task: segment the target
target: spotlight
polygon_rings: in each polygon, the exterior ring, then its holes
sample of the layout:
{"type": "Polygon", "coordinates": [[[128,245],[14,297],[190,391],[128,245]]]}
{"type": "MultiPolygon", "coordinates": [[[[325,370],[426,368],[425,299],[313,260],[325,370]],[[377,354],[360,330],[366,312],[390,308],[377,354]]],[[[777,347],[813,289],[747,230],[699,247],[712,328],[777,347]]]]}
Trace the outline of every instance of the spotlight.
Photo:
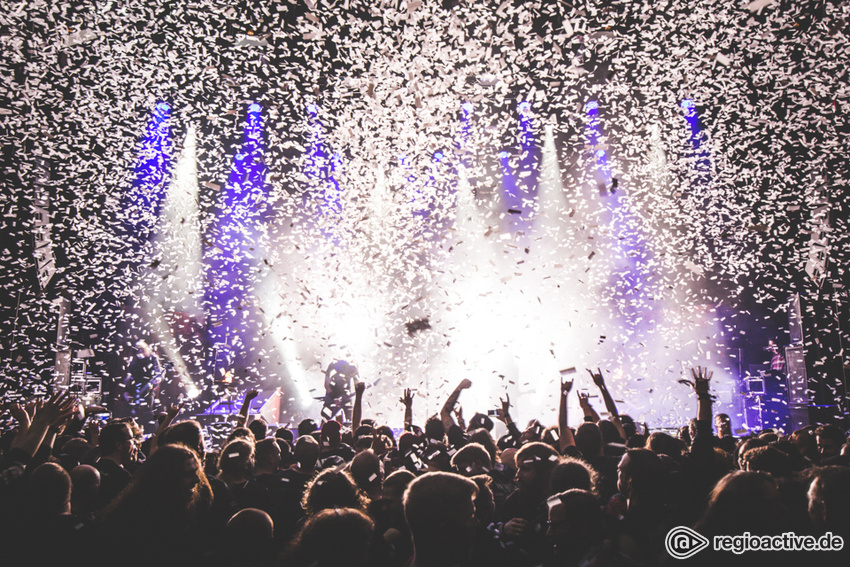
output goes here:
{"type": "Polygon", "coordinates": [[[472,113],[474,108],[473,104],[469,102],[465,102],[461,105],[464,113],[468,115],[472,113]]]}
{"type": "Polygon", "coordinates": [[[439,162],[441,161],[444,156],[444,155],[442,152],[438,151],[434,153],[433,157],[434,161],[439,162]]]}
{"type": "Polygon", "coordinates": [[[587,102],[585,106],[585,110],[588,112],[592,111],[597,110],[599,106],[597,101],[592,100],[587,102]]]}
{"type": "Polygon", "coordinates": [[[499,153],[499,158],[503,160],[507,159],[509,156],[509,152],[504,150],[499,153]]]}
{"type": "Polygon", "coordinates": [[[518,106],[518,109],[521,114],[526,114],[530,112],[531,106],[530,102],[526,101],[521,101],[518,106]]]}
{"type": "Polygon", "coordinates": [[[317,115],[318,111],[318,107],[316,104],[310,103],[311,104],[307,104],[306,109],[309,114],[313,116],[317,115]]]}
{"type": "Polygon", "coordinates": [[[257,103],[252,103],[249,107],[248,112],[252,114],[260,113],[261,111],[261,106],[257,103]]]}

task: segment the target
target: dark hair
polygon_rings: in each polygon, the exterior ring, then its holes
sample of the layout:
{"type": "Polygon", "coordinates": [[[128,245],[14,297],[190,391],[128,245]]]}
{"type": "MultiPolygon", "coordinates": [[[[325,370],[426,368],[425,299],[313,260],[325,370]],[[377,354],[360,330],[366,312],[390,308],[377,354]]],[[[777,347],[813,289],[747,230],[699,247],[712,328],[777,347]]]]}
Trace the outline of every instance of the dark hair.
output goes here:
{"type": "Polygon", "coordinates": [[[480,465],[488,470],[492,468],[492,463],[489,454],[482,445],[475,443],[469,443],[454,454],[451,459],[452,466],[458,469],[464,465],[477,461],[480,465]]]}
{"type": "Polygon", "coordinates": [[[598,474],[594,468],[580,459],[569,457],[562,457],[551,473],[549,494],[554,494],[563,492],[573,489],[580,489],[595,494],[597,490],[598,474]]]}
{"type": "Polygon", "coordinates": [[[335,508],[353,508],[366,511],[369,500],[356,486],[352,478],[348,472],[329,469],[320,473],[312,480],[308,484],[305,489],[302,505],[308,516],[312,516],[323,510],[335,508]]]}
{"type": "Polygon", "coordinates": [[[248,425],[248,428],[253,434],[255,441],[259,441],[267,437],[268,431],[268,425],[262,417],[255,419],[248,425]]]}
{"type": "Polygon", "coordinates": [[[722,478],[712,490],[707,509],[695,527],[702,535],[739,534],[747,531],[757,535],[772,535],[780,533],[785,529],[784,516],[781,511],[778,487],[774,479],[768,474],[760,472],[734,471],[722,478]]]}
{"type": "Polygon", "coordinates": [[[199,422],[195,420],[187,420],[171,425],[160,434],[159,441],[159,445],[170,444],[182,444],[195,451],[199,457],[203,455],[203,431],[199,422]]]}
{"type": "Polygon", "coordinates": [[[576,447],[584,457],[593,457],[602,453],[603,449],[603,436],[598,426],[594,423],[586,422],[579,426],[574,435],[576,447]]]}
{"type": "Polygon", "coordinates": [[[343,565],[349,565],[353,567],[361,567],[367,564],[367,556],[374,529],[374,523],[362,510],[349,508],[335,508],[318,511],[315,515],[308,516],[302,528],[295,536],[289,548],[287,565],[291,564],[297,567],[337,567],[343,565]]]}
{"type": "Polygon", "coordinates": [[[427,439],[442,442],[446,432],[443,423],[439,417],[433,416],[426,421],[425,426],[425,435],[427,439]]]}
{"type": "Polygon", "coordinates": [[[111,422],[104,426],[99,435],[98,442],[98,446],[101,455],[108,455],[116,451],[116,446],[128,440],[133,438],[132,428],[126,422],[111,422]]]}
{"type": "Polygon", "coordinates": [[[315,439],[308,435],[299,437],[295,444],[293,451],[294,459],[302,470],[309,470],[315,467],[319,457],[320,451],[318,443],[315,439]]]}
{"type": "Polygon", "coordinates": [[[473,430],[469,434],[469,443],[477,443],[483,446],[487,451],[490,457],[491,462],[495,464],[498,449],[495,441],[489,431],[485,428],[481,428],[473,430]]]}

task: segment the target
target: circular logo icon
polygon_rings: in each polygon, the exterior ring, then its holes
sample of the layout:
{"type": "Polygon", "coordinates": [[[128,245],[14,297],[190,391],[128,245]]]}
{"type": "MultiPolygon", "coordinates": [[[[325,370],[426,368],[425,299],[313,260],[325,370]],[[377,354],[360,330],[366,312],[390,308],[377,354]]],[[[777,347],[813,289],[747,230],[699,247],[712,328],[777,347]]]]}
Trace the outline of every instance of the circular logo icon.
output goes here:
{"type": "Polygon", "coordinates": [[[665,539],[665,546],[667,551],[673,558],[680,559],[687,559],[706,548],[710,543],[708,539],[690,528],[683,526],[679,526],[670,530],[665,539]]]}

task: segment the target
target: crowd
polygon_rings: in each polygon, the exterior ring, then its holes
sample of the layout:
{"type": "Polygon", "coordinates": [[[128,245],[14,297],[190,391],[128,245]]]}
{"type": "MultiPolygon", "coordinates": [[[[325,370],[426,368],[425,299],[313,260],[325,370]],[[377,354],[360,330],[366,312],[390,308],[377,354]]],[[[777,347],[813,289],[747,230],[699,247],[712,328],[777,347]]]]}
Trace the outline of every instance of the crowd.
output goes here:
{"type": "MultiPolygon", "coordinates": [[[[617,566],[677,564],[664,543],[670,529],[686,525],[704,536],[796,534],[850,536],[850,445],[838,425],[807,427],[787,435],[775,430],[734,438],[728,415],[712,415],[711,374],[699,367],[693,371],[696,416],[675,435],[640,427],[628,416],[619,414],[601,372],[589,372],[606,405],[607,419],[601,419],[586,394],[578,394],[584,420],[575,428],[568,426],[567,404],[573,381],[560,383],[558,423],[548,428],[535,419],[522,429],[512,419],[507,395],[495,417],[504,423],[508,433],[495,437],[492,418],[479,413],[464,422],[458,399],[471,382],[462,380],[439,412],[419,427],[413,423],[414,393],[403,392],[404,430],[397,438],[390,427],[361,416],[365,386],[357,384],[350,427],[332,419],[320,425],[305,419],[296,430],[270,428],[260,417],[249,422],[246,402],[234,428],[219,451],[206,446],[202,425],[193,419],[178,421],[180,407],[168,407],[156,432],[145,440],[134,419],[113,419],[101,427],[67,393],[8,407],[17,425],[0,440],[0,555],[5,565],[91,562],[130,565],[272,565],[302,567],[617,566]]],[[[696,563],[796,564],[810,556],[820,564],[846,564],[847,551],[733,553],[705,550],[688,560],[696,563]]]]}

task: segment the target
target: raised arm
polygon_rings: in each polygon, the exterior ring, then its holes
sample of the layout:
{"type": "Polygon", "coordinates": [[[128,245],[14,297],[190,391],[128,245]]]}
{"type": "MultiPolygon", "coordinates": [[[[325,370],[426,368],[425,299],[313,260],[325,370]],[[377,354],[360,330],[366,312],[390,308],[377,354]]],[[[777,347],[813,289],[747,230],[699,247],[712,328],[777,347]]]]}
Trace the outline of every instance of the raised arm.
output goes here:
{"type": "Polygon", "coordinates": [[[459,385],[455,389],[449,397],[442,408],[440,414],[441,420],[447,433],[455,423],[452,414],[455,405],[462,391],[472,386],[471,381],[467,379],[463,379],[459,385]]]}
{"type": "Polygon", "coordinates": [[[501,408],[499,409],[497,418],[503,422],[506,426],[510,436],[516,441],[520,441],[521,433],[509,414],[510,403],[508,394],[506,392],[506,396],[504,400],[500,398],[501,408]]]}
{"type": "Polygon", "coordinates": [[[596,423],[600,420],[598,413],[595,410],[590,404],[589,399],[589,395],[578,391],[577,394],[580,406],[584,414],[584,421],[596,423]]]}
{"type": "Polygon", "coordinates": [[[621,422],[616,405],[605,383],[602,371],[598,367],[596,374],[587,368],[596,386],[600,389],[605,405],[610,417],[610,421],[614,424],[623,440],[627,441],[627,436],[621,422]]]}
{"type": "Polygon", "coordinates": [[[362,417],[362,398],[366,386],[365,382],[355,382],[355,395],[352,410],[352,434],[360,425],[362,417]]]}
{"type": "Polygon", "coordinates": [[[35,412],[30,425],[25,433],[17,435],[13,441],[12,448],[18,448],[24,450],[31,457],[35,455],[45,438],[50,427],[61,423],[74,413],[76,401],[67,393],[57,393],[45,402],[39,402],[35,407],[35,412]]]}
{"type": "Polygon", "coordinates": [[[244,427],[247,422],[251,402],[259,395],[259,391],[255,389],[251,389],[246,394],[242,405],[236,419],[236,427],[244,427]]]}
{"type": "Polygon", "coordinates": [[[563,454],[567,447],[571,446],[575,446],[575,439],[572,431],[568,425],[568,412],[567,407],[568,395],[572,388],[573,384],[573,380],[566,381],[562,380],[560,387],[559,416],[558,418],[559,434],[559,452],[563,454]]]}
{"type": "Polygon", "coordinates": [[[404,431],[412,431],[412,408],[414,393],[409,389],[405,389],[403,395],[399,400],[405,407],[404,420],[404,431]]]}
{"type": "Polygon", "coordinates": [[[167,408],[165,417],[154,433],[151,440],[150,453],[152,454],[157,450],[159,437],[172,423],[183,407],[183,403],[176,405],[172,405],[167,408]]]}
{"type": "Polygon", "coordinates": [[[697,420],[697,430],[691,445],[691,453],[695,458],[700,457],[708,460],[712,454],[713,448],[712,415],[712,397],[709,391],[709,382],[713,374],[705,368],[699,367],[690,370],[694,381],[682,380],[683,382],[691,385],[698,399],[697,420]]]}

